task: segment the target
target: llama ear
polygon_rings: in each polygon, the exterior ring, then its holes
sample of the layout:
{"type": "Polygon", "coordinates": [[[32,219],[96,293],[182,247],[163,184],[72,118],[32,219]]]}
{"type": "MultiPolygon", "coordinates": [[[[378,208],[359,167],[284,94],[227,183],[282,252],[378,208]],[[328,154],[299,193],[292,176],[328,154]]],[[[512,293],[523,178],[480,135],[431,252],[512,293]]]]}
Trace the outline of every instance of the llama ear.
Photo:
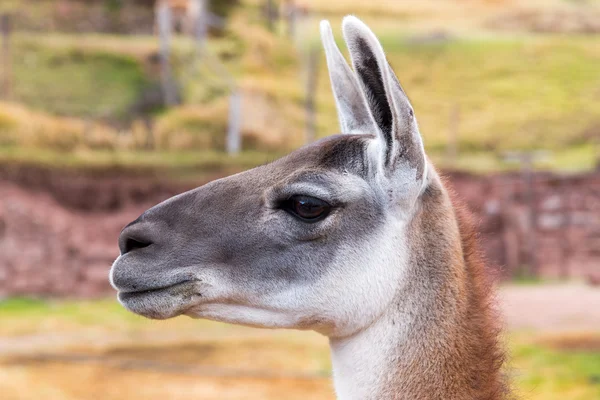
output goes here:
{"type": "Polygon", "coordinates": [[[329,21],[323,20],[320,25],[321,37],[325,51],[332,89],[334,96],[340,125],[342,133],[375,133],[377,128],[361,89],[358,80],[341,53],[335,42],[329,21]]]}
{"type": "Polygon", "coordinates": [[[397,78],[389,65],[381,45],[372,31],[361,21],[357,17],[348,16],[343,19],[343,32],[350,54],[353,66],[366,98],[369,108],[377,126],[384,149],[382,153],[384,167],[388,171],[397,169],[401,161],[415,169],[417,181],[423,179],[426,162],[422,141],[412,107],[397,78]]]}

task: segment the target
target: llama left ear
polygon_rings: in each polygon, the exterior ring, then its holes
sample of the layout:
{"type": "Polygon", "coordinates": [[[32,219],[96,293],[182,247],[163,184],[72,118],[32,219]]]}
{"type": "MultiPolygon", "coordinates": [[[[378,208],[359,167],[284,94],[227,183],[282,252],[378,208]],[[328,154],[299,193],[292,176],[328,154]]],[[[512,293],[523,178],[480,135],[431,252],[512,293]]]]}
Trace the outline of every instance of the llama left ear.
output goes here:
{"type": "Polygon", "coordinates": [[[378,128],[379,137],[382,143],[382,162],[387,175],[395,175],[399,169],[407,166],[415,171],[415,181],[423,180],[426,166],[425,155],[422,141],[413,109],[395,74],[390,67],[380,43],[372,31],[361,21],[357,17],[348,16],[343,19],[343,31],[345,40],[349,49],[353,67],[360,83],[372,115],[378,128]]]}
{"type": "Polygon", "coordinates": [[[339,119],[341,133],[350,134],[372,134],[376,132],[377,127],[368,107],[358,80],[341,53],[335,42],[331,27],[328,21],[324,20],[320,22],[321,38],[325,52],[330,79],[339,119]]]}

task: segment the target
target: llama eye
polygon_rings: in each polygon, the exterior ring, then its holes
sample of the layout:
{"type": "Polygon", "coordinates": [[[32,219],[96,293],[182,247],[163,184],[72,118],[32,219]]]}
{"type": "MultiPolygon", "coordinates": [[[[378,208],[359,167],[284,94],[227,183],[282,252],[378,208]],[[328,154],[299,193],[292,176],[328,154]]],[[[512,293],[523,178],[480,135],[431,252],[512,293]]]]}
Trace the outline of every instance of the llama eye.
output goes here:
{"type": "Polygon", "coordinates": [[[301,195],[294,195],[284,202],[282,208],[305,222],[317,222],[325,218],[329,213],[332,207],[326,202],[317,198],[301,195]]]}

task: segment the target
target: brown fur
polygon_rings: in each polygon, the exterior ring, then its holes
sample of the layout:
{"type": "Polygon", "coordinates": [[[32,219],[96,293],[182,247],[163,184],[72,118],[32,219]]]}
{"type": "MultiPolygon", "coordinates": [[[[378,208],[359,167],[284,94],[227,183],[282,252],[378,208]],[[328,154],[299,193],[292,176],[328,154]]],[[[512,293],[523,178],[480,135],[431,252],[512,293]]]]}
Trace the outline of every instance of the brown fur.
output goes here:
{"type": "Polygon", "coordinates": [[[499,341],[499,336],[501,331],[500,316],[496,308],[496,299],[494,293],[492,271],[487,267],[479,247],[479,236],[471,214],[466,208],[462,201],[449,186],[448,182],[444,182],[450,197],[459,229],[464,265],[467,272],[466,290],[467,298],[466,317],[464,322],[466,330],[463,343],[472,353],[467,361],[470,366],[470,378],[474,384],[473,393],[477,399],[501,399],[508,398],[508,388],[502,371],[502,367],[505,360],[505,354],[499,341]]]}
{"type": "Polygon", "coordinates": [[[400,315],[412,312],[414,317],[409,336],[399,345],[397,367],[380,398],[421,400],[442,399],[467,399],[490,400],[507,399],[509,395],[501,369],[505,358],[498,339],[500,331],[494,305],[492,282],[478,249],[476,231],[469,215],[452,191],[445,190],[440,180],[436,177],[423,196],[422,206],[411,227],[412,258],[408,289],[400,296],[417,300],[408,305],[399,300],[400,315]]]}

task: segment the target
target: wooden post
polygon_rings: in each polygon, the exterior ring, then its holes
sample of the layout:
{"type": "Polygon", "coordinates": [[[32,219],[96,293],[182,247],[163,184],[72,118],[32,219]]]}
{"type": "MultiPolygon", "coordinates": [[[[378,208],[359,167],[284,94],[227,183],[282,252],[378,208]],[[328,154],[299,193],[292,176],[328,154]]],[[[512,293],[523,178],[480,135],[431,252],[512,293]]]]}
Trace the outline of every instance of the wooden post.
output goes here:
{"type": "Polygon", "coordinates": [[[456,163],[458,155],[458,138],[459,134],[460,112],[460,108],[458,104],[455,104],[451,109],[449,119],[449,132],[447,147],[447,155],[448,161],[451,166],[454,166],[456,163]]]}
{"type": "Polygon", "coordinates": [[[528,211],[528,217],[529,221],[528,226],[528,261],[529,275],[535,278],[538,274],[538,270],[536,253],[537,243],[537,210],[534,184],[533,163],[533,154],[528,152],[522,154],[521,162],[522,164],[522,174],[526,187],[526,199],[528,211]]]}
{"type": "Polygon", "coordinates": [[[305,108],[306,110],[306,122],[305,139],[306,143],[310,143],[314,141],[316,136],[316,117],[315,102],[318,79],[318,64],[320,52],[317,47],[311,47],[309,50],[307,66],[307,75],[306,98],[305,108]]]}
{"type": "Polygon", "coordinates": [[[500,197],[503,223],[503,237],[505,257],[504,263],[508,269],[508,273],[513,276],[520,266],[520,261],[519,257],[520,253],[518,237],[518,224],[515,220],[515,216],[512,208],[512,204],[514,195],[513,190],[513,183],[511,179],[504,176],[499,183],[502,188],[500,197]]]}
{"type": "Polygon", "coordinates": [[[194,35],[196,42],[196,48],[198,55],[201,55],[203,51],[208,31],[208,11],[207,7],[206,0],[192,0],[194,4],[193,6],[196,11],[195,13],[194,30],[194,35]]]}
{"type": "Polygon", "coordinates": [[[164,104],[167,106],[171,106],[177,103],[176,91],[173,80],[170,62],[170,52],[172,28],[172,15],[170,7],[164,1],[158,7],[156,16],[160,43],[161,78],[162,91],[164,104]]]}
{"type": "Polygon", "coordinates": [[[287,16],[286,14],[287,20],[287,29],[288,35],[290,39],[296,39],[296,33],[298,13],[298,9],[293,1],[288,1],[286,4],[287,16]]]}
{"type": "Polygon", "coordinates": [[[560,262],[559,270],[560,278],[564,280],[568,279],[570,275],[570,245],[568,237],[568,232],[570,223],[569,194],[567,187],[567,179],[560,177],[559,184],[559,197],[561,201],[560,208],[561,215],[560,230],[560,245],[561,250],[559,262],[560,262]]]}
{"type": "Polygon", "coordinates": [[[535,277],[539,274],[538,261],[536,256],[537,244],[537,209],[535,192],[533,164],[534,160],[542,160],[547,158],[548,153],[544,151],[533,151],[531,152],[510,152],[505,155],[505,161],[515,161],[519,163],[521,167],[521,177],[525,187],[525,198],[528,211],[527,248],[527,273],[531,276],[535,277]]]}
{"type": "Polygon", "coordinates": [[[241,133],[242,103],[241,92],[237,86],[234,77],[227,70],[223,64],[206,49],[205,45],[209,26],[223,27],[224,21],[210,12],[208,8],[208,4],[207,0],[193,0],[193,7],[196,7],[196,19],[194,22],[194,33],[196,44],[196,55],[194,65],[194,70],[198,67],[201,56],[203,65],[213,69],[217,78],[221,79],[228,88],[230,93],[229,102],[228,127],[227,128],[225,148],[228,154],[233,155],[237,154],[241,151],[242,143],[241,133]]]}
{"type": "Polygon", "coordinates": [[[600,171],[600,132],[598,132],[595,136],[593,143],[595,160],[594,158],[594,162],[595,164],[594,166],[597,171],[600,171]]]}
{"type": "Polygon", "coordinates": [[[10,99],[12,94],[12,74],[11,43],[12,23],[10,14],[7,13],[0,16],[0,33],[2,37],[2,56],[0,65],[2,74],[2,97],[6,100],[10,99]]]}
{"type": "Polygon", "coordinates": [[[228,126],[226,149],[228,154],[232,155],[239,154],[241,147],[241,135],[240,131],[241,115],[241,93],[235,88],[230,96],[228,126]]]}
{"type": "Polygon", "coordinates": [[[275,8],[274,0],[267,0],[266,3],[266,7],[267,27],[270,31],[274,31],[275,27],[275,21],[277,13],[276,6],[275,8]]]}

